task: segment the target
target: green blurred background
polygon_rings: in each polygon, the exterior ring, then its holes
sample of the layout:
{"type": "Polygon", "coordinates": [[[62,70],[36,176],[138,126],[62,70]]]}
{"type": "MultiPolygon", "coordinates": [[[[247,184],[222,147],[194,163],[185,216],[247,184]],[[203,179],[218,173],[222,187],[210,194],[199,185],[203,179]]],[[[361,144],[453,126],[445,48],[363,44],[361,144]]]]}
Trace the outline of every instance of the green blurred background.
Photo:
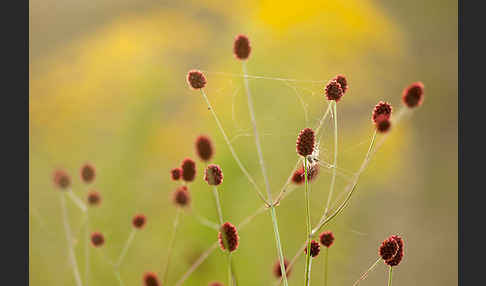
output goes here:
{"type": "MultiPolygon", "coordinates": [[[[169,170],[178,165],[185,156],[195,157],[193,141],[200,134],[209,134],[216,145],[214,162],[222,166],[225,177],[221,189],[224,216],[236,225],[260,206],[251,186],[236,165],[199,93],[188,89],[184,76],[190,68],[207,70],[207,92],[242,161],[263,188],[241,77],[228,75],[241,73],[241,64],[232,56],[232,40],[237,33],[246,33],[250,38],[253,50],[248,65],[249,75],[326,81],[341,72],[347,76],[351,88],[338,105],[339,137],[339,166],[350,173],[357,170],[366,152],[373,129],[369,113],[379,100],[389,101],[399,111],[401,91],[411,82],[421,80],[425,86],[425,103],[396,127],[361,178],[358,189],[349,206],[328,228],[334,232],[336,240],[329,253],[329,285],[350,285],[376,260],[378,244],[390,234],[400,233],[405,239],[405,258],[394,272],[394,285],[457,285],[457,1],[379,1],[361,0],[339,1],[163,1],[108,0],[88,1],[30,0],[30,202],[30,285],[75,285],[68,259],[58,192],[53,188],[52,173],[56,168],[65,168],[73,177],[73,191],[84,199],[87,189],[98,189],[103,199],[101,206],[90,210],[90,228],[105,233],[106,243],[102,249],[91,249],[90,285],[119,285],[111,269],[102,256],[116,259],[131,230],[131,217],[141,211],[148,217],[147,227],[138,233],[120,271],[126,285],[141,285],[142,272],[153,271],[162,274],[176,210],[171,201],[171,195],[177,184],[169,179],[169,170]],[[86,161],[97,167],[97,178],[92,187],[86,187],[79,179],[79,168],[86,161]]],[[[277,194],[295,163],[295,142],[299,129],[315,126],[328,104],[323,95],[323,84],[254,79],[250,83],[272,191],[277,194]]],[[[203,165],[199,160],[197,180],[191,184],[192,206],[182,217],[167,285],[173,285],[203,251],[215,241],[217,232],[198,223],[195,214],[217,221],[212,193],[202,179],[203,165]]],[[[240,285],[271,285],[273,265],[277,257],[270,216],[265,212],[240,231],[240,246],[233,258],[240,285]]],[[[294,255],[305,237],[304,188],[298,187],[277,209],[284,252],[289,259],[294,255]]],[[[204,285],[213,280],[226,281],[226,259],[218,248],[190,277],[184,285],[204,285]]],[[[322,171],[312,187],[312,217],[314,224],[320,216],[328,194],[330,174],[322,171]]],[[[82,213],[69,201],[68,208],[80,270],[84,272],[82,213]]],[[[321,143],[321,159],[332,160],[332,124],[327,120],[321,143]]],[[[381,263],[361,285],[384,285],[387,278],[386,266],[381,263]]],[[[302,255],[293,269],[289,283],[298,286],[303,280],[304,259],[302,255]]],[[[322,256],[313,262],[312,285],[323,285],[322,256]]],[[[342,194],[347,181],[339,176],[335,198],[342,194]]]]}

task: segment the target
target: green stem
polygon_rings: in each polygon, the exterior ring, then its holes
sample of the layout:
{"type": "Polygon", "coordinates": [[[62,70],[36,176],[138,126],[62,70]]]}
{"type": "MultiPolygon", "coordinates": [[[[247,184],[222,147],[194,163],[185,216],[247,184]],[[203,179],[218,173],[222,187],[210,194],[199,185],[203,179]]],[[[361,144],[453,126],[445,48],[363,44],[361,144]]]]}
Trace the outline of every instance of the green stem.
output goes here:
{"type": "Polygon", "coordinates": [[[391,286],[392,284],[392,268],[393,270],[392,266],[389,266],[389,275],[388,282],[388,286],[391,286]]]}
{"type": "Polygon", "coordinates": [[[213,193],[215,198],[217,210],[220,224],[221,226],[224,223],[223,218],[222,210],[220,201],[219,196],[219,195],[216,185],[213,190],[213,193]]]}
{"type": "Polygon", "coordinates": [[[232,279],[232,274],[231,263],[232,265],[231,258],[231,254],[230,252],[227,256],[228,260],[228,264],[227,262],[228,268],[228,284],[229,286],[233,286],[232,279]]]}
{"type": "Polygon", "coordinates": [[[379,257],[367,271],[362,274],[362,276],[352,285],[354,286],[358,285],[358,283],[366,278],[368,274],[369,273],[373,270],[380,261],[381,259],[381,257],[379,257]]]}
{"type": "Polygon", "coordinates": [[[136,232],[135,228],[134,230],[133,228],[124,246],[117,262],[114,266],[118,269],[121,264],[122,263],[127,252],[135,236],[136,232]]]}
{"type": "Polygon", "coordinates": [[[307,283],[306,286],[310,286],[311,276],[311,275],[312,259],[312,257],[309,261],[309,267],[307,279],[307,283]]]}
{"type": "Polygon", "coordinates": [[[329,208],[330,203],[332,198],[335,187],[336,171],[337,167],[338,145],[338,137],[337,116],[337,104],[334,100],[333,104],[333,108],[334,130],[334,158],[331,181],[330,190],[324,213],[327,213],[329,208]]]}
{"type": "Polygon", "coordinates": [[[89,220],[88,211],[86,211],[86,217],[85,236],[85,246],[84,244],[85,252],[85,285],[88,286],[89,278],[89,245],[88,241],[90,240],[89,233],[89,220]]]}
{"type": "Polygon", "coordinates": [[[327,286],[328,278],[328,260],[329,248],[326,247],[325,253],[324,266],[324,286],[327,286]]]}
{"type": "Polygon", "coordinates": [[[181,208],[177,208],[177,211],[176,216],[174,220],[173,231],[171,239],[169,243],[168,249],[167,260],[163,274],[162,279],[163,282],[162,285],[166,285],[168,269],[170,264],[172,251],[174,247],[174,244],[178,226],[179,224],[179,219],[181,211],[181,208]]]}
{"type": "Polygon", "coordinates": [[[309,284],[311,260],[310,257],[310,248],[311,244],[310,237],[311,232],[310,209],[310,197],[308,185],[308,165],[307,159],[304,159],[304,168],[305,186],[305,190],[306,212],[306,222],[307,226],[306,231],[307,246],[306,257],[305,278],[305,282],[304,285],[306,286],[309,284]]]}
{"type": "Polygon", "coordinates": [[[60,197],[61,202],[61,206],[63,221],[65,233],[68,246],[68,254],[71,265],[73,269],[73,272],[76,283],[77,286],[82,286],[78,265],[77,264],[75,255],[72,243],[71,231],[69,221],[66,205],[65,195],[63,192],[60,197]]]}
{"type": "Polygon", "coordinates": [[[120,286],[124,286],[124,284],[121,278],[120,272],[117,270],[116,272],[115,270],[115,275],[117,279],[119,282],[120,286]]]}

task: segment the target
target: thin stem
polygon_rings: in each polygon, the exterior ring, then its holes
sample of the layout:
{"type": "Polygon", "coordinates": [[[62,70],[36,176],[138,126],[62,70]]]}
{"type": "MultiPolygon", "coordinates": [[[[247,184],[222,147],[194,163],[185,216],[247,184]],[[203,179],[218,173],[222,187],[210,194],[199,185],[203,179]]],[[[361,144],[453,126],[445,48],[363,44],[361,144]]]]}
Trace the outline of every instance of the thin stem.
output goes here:
{"type": "Polygon", "coordinates": [[[137,230],[133,228],[123,248],[119,258],[116,264],[115,265],[116,268],[119,268],[124,259],[125,256],[136,234],[137,230]]]}
{"type": "Polygon", "coordinates": [[[208,98],[203,89],[201,89],[202,94],[207,104],[208,108],[213,116],[216,122],[219,129],[222,134],[231,153],[241,170],[245,175],[250,182],[250,183],[254,185],[256,191],[258,196],[264,203],[268,205],[262,194],[260,189],[254,180],[246,169],[241,162],[239,158],[234,150],[232,145],[223,128],[215,112],[210,103],[208,98]]]}
{"type": "Polygon", "coordinates": [[[206,259],[217,247],[218,246],[218,242],[217,241],[212,244],[210,248],[209,248],[203,253],[201,255],[192,265],[183,275],[176,283],[175,286],[181,286],[186,280],[206,259]]]}
{"type": "Polygon", "coordinates": [[[308,185],[308,165],[307,160],[304,160],[304,168],[305,190],[306,212],[306,222],[307,226],[306,231],[306,237],[308,241],[307,244],[306,258],[305,275],[305,286],[309,285],[310,275],[310,268],[311,264],[310,251],[311,246],[310,237],[311,230],[310,211],[310,197],[308,185]]]}
{"type": "Polygon", "coordinates": [[[73,190],[69,190],[67,193],[69,197],[73,202],[82,212],[86,212],[87,210],[87,208],[83,201],[76,196],[72,191],[73,190]]]}
{"type": "Polygon", "coordinates": [[[162,279],[163,282],[162,285],[166,285],[167,277],[169,275],[167,275],[171,259],[172,251],[174,247],[174,244],[177,231],[179,223],[179,219],[181,211],[181,208],[178,208],[177,211],[173,226],[173,231],[171,239],[169,243],[168,249],[167,260],[163,274],[162,279]]]}
{"type": "Polygon", "coordinates": [[[328,278],[328,261],[329,249],[327,246],[325,251],[324,266],[324,286],[327,286],[328,278]]]}
{"type": "Polygon", "coordinates": [[[333,108],[334,130],[334,158],[331,181],[330,190],[324,213],[327,213],[329,208],[330,203],[332,198],[335,187],[336,173],[337,164],[338,148],[338,137],[337,116],[337,104],[334,100],[333,104],[333,108]]]}
{"type": "Polygon", "coordinates": [[[307,277],[307,282],[306,286],[310,286],[311,276],[312,258],[311,260],[310,258],[309,262],[309,266],[308,273],[306,279],[307,277]]]}
{"type": "Polygon", "coordinates": [[[61,194],[60,198],[64,229],[65,230],[65,234],[68,246],[68,250],[69,258],[71,265],[73,269],[73,272],[76,283],[77,286],[82,286],[82,283],[75,255],[72,244],[71,231],[69,223],[68,215],[66,205],[65,199],[65,195],[61,194]]]}
{"type": "MultiPolygon", "coordinates": [[[[277,245],[277,251],[279,252],[279,256],[281,271],[284,278],[284,285],[288,286],[287,278],[284,261],[284,257],[283,253],[280,239],[277,219],[273,203],[268,177],[266,172],[260,140],[256,122],[252,99],[250,91],[247,77],[244,78],[244,83],[248,101],[248,106],[252,124],[254,133],[255,142],[257,150],[259,160],[259,164],[261,168],[262,174],[264,178],[267,195],[267,201],[272,203],[271,207],[272,209],[272,215],[271,215],[273,224],[275,237],[277,245]]],[[[243,69],[243,74],[246,75],[247,73],[246,61],[243,61],[242,65],[243,69]]]]}
{"type": "Polygon", "coordinates": [[[216,185],[213,189],[213,192],[215,199],[218,215],[219,221],[221,226],[224,223],[222,211],[221,205],[219,197],[219,195],[216,185]]]}
{"type": "Polygon", "coordinates": [[[381,259],[381,257],[379,257],[367,271],[363,273],[361,277],[352,285],[355,286],[359,284],[359,282],[363,281],[367,276],[376,266],[380,261],[381,259]]]}
{"type": "Polygon", "coordinates": [[[89,243],[88,243],[90,238],[89,237],[89,220],[88,211],[86,211],[85,216],[86,216],[85,235],[85,246],[84,244],[85,252],[85,285],[87,286],[89,281],[89,265],[90,267],[89,260],[89,243]]]}
{"type": "Polygon", "coordinates": [[[121,276],[119,270],[116,270],[115,273],[115,275],[117,279],[119,282],[120,286],[124,286],[124,284],[121,278],[121,276]]]}
{"type": "Polygon", "coordinates": [[[389,275],[388,282],[388,286],[392,286],[392,271],[393,267],[391,266],[389,266],[389,275]]]}
{"type": "Polygon", "coordinates": [[[232,275],[231,262],[232,264],[231,259],[231,254],[230,252],[227,256],[228,260],[228,264],[227,262],[228,268],[228,284],[229,286],[233,286],[232,279],[232,275]]]}

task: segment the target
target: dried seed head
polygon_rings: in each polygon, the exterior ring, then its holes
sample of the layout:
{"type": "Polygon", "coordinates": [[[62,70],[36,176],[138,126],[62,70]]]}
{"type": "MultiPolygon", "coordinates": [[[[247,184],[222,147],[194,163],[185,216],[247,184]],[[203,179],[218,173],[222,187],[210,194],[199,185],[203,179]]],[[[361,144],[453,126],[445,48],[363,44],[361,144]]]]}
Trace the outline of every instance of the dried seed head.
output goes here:
{"type": "Polygon", "coordinates": [[[236,250],[238,246],[239,242],[239,238],[236,227],[230,223],[226,222],[221,226],[220,230],[218,234],[218,238],[220,246],[223,251],[227,249],[230,253],[236,250]]]}
{"type": "Polygon", "coordinates": [[[218,281],[214,281],[212,282],[211,282],[207,285],[210,286],[224,286],[224,284],[218,281]]]}
{"type": "Polygon", "coordinates": [[[396,255],[391,258],[390,259],[385,261],[386,264],[390,266],[397,266],[401,261],[403,257],[404,253],[404,244],[403,240],[400,236],[396,235],[393,235],[389,237],[395,240],[398,245],[398,249],[396,255]]]}
{"type": "Polygon", "coordinates": [[[320,239],[321,244],[327,247],[328,249],[333,243],[335,238],[334,237],[333,233],[330,231],[324,231],[326,232],[322,232],[319,237],[320,239]]]}
{"type": "Polygon", "coordinates": [[[212,158],[213,154],[213,146],[211,141],[209,137],[205,135],[200,135],[196,140],[195,145],[196,147],[196,151],[198,155],[201,160],[206,162],[210,160],[212,158]]]}
{"type": "Polygon", "coordinates": [[[205,77],[203,73],[201,71],[193,69],[194,70],[190,70],[187,75],[187,81],[190,87],[195,90],[204,88],[207,82],[205,77]]]}
{"type": "Polygon", "coordinates": [[[88,184],[94,181],[96,174],[94,166],[88,163],[87,163],[81,167],[80,173],[82,181],[88,184]]]}
{"type": "Polygon", "coordinates": [[[53,177],[54,183],[57,187],[63,190],[65,190],[69,188],[71,184],[71,180],[70,177],[65,171],[61,170],[56,170],[54,173],[53,177]]]}
{"type": "Polygon", "coordinates": [[[153,272],[146,272],[143,277],[144,286],[159,286],[162,284],[160,284],[156,274],[153,272]]]}
{"type": "Polygon", "coordinates": [[[405,89],[404,90],[402,94],[402,100],[405,105],[410,108],[413,108],[421,105],[423,101],[424,86],[422,82],[416,82],[414,83],[413,83],[405,89]]]}
{"type": "Polygon", "coordinates": [[[305,157],[312,154],[313,150],[314,150],[315,140],[315,136],[314,131],[310,128],[306,128],[302,130],[301,130],[299,134],[297,139],[296,144],[297,153],[302,156],[305,157]]]}
{"type": "Polygon", "coordinates": [[[87,199],[88,205],[92,206],[96,206],[100,204],[101,201],[101,197],[99,193],[100,192],[92,191],[88,193],[88,195],[87,199]]]}
{"type": "MultiPolygon", "coordinates": [[[[292,182],[298,185],[305,183],[305,171],[303,166],[300,167],[300,168],[295,171],[292,177],[292,182]]],[[[309,167],[308,173],[307,177],[309,182],[313,182],[311,181],[318,175],[320,168],[318,164],[316,164],[309,167]]]]}
{"type": "Polygon", "coordinates": [[[340,84],[343,91],[343,94],[346,93],[347,89],[349,88],[346,77],[345,76],[340,74],[341,75],[337,75],[334,79],[335,80],[340,84]]]}
{"type": "MultiPolygon", "coordinates": [[[[315,257],[319,254],[320,250],[320,246],[319,243],[314,240],[311,241],[310,251],[310,255],[311,257],[315,257]]],[[[305,254],[307,254],[307,246],[304,250],[305,254]]]]}
{"type": "Polygon", "coordinates": [[[184,207],[189,205],[190,203],[190,194],[188,190],[187,186],[179,186],[175,191],[173,196],[173,200],[176,205],[177,206],[184,207]]]}
{"type": "Polygon", "coordinates": [[[388,132],[391,126],[391,122],[390,121],[386,116],[387,115],[379,115],[376,120],[376,123],[375,123],[377,131],[381,133],[385,133],[388,132]]]}
{"type": "Polygon", "coordinates": [[[236,58],[240,60],[244,60],[248,59],[249,55],[250,55],[251,49],[250,43],[248,37],[245,35],[240,34],[236,36],[234,43],[233,51],[236,58]]]}
{"type": "Polygon", "coordinates": [[[196,168],[195,161],[189,158],[185,158],[182,163],[181,167],[182,171],[182,179],[187,182],[190,182],[194,180],[195,178],[196,172],[196,168]]]}
{"type": "Polygon", "coordinates": [[[91,242],[94,247],[99,247],[103,245],[104,243],[104,236],[99,232],[93,232],[91,235],[91,242]]]}
{"type": "Polygon", "coordinates": [[[133,226],[137,229],[141,229],[145,226],[146,222],[146,218],[145,215],[141,214],[136,214],[138,215],[135,215],[132,221],[133,226]]]}
{"type": "Polygon", "coordinates": [[[223,180],[223,174],[221,169],[219,165],[213,164],[209,164],[211,165],[208,165],[205,171],[204,181],[205,179],[209,185],[213,185],[216,186],[221,184],[223,180]]]}
{"type": "Polygon", "coordinates": [[[329,81],[325,88],[325,94],[328,100],[334,100],[337,102],[340,100],[343,95],[344,92],[342,88],[340,83],[335,79],[333,79],[329,81]]]}
{"type": "Polygon", "coordinates": [[[398,244],[394,238],[390,237],[385,240],[382,243],[379,249],[379,254],[384,260],[388,260],[395,256],[397,253],[399,247],[398,244]]]}
{"type": "Polygon", "coordinates": [[[377,118],[381,115],[383,115],[387,118],[385,119],[390,119],[392,112],[392,107],[389,103],[381,101],[374,107],[372,114],[372,118],[373,122],[377,123],[377,118]]]}
{"type": "MultiPolygon", "coordinates": [[[[274,275],[278,278],[282,277],[282,273],[280,265],[280,260],[279,262],[278,258],[274,265],[273,270],[274,275]]],[[[288,260],[286,259],[284,259],[284,266],[286,273],[286,275],[288,278],[291,273],[291,268],[289,268],[289,264],[290,264],[288,260]]]]}
{"type": "Polygon", "coordinates": [[[179,180],[182,174],[182,169],[180,168],[173,168],[171,171],[171,176],[172,180],[176,181],[179,180]]]}

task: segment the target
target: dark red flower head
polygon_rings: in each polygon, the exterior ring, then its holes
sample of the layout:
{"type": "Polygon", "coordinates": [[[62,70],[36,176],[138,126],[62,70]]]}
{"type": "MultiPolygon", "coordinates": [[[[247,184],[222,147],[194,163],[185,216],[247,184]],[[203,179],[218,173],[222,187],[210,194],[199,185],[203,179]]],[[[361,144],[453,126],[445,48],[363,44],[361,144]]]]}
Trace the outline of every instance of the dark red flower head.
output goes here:
{"type": "Polygon", "coordinates": [[[220,231],[218,234],[218,238],[220,245],[220,246],[223,251],[227,249],[230,253],[236,250],[238,246],[239,242],[239,238],[236,227],[230,223],[226,222],[221,226],[220,231]]]}
{"type": "Polygon", "coordinates": [[[325,94],[328,100],[334,100],[337,102],[340,100],[343,95],[344,92],[342,88],[340,83],[335,79],[333,79],[329,81],[325,88],[325,94]]]}
{"type": "Polygon", "coordinates": [[[201,160],[206,162],[210,160],[212,158],[213,154],[213,146],[211,141],[209,137],[205,135],[200,135],[196,140],[195,145],[196,147],[196,151],[201,160]]]}
{"type": "MultiPolygon", "coordinates": [[[[278,278],[282,277],[282,273],[280,264],[280,260],[279,262],[278,258],[274,265],[273,271],[276,278],[278,278]]],[[[288,260],[286,259],[284,259],[284,266],[286,273],[286,275],[288,278],[291,273],[291,268],[289,268],[289,264],[290,264],[288,260]]]]}
{"type": "Polygon", "coordinates": [[[218,281],[214,281],[212,282],[211,282],[207,285],[210,286],[224,286],[224,284],[218,281]]]}
{"type": "Polygon", "coordinates": [[[182,179],[187,182],[190,182],[194,180],[195,178],[196,172],[196,168],[195,161],[189,158],[185,158],[182,163],[181,167],[182,171],[182,179]]]}
{"type": "Polygon", "coordinates": [[[399,247],[398,244],[394,238],[390,237],[385,240],[382,243],[379,249],[379,254],[384,260],[388,260],[395,256],[397,253],[399,247]]]}
{"type": "Polygon", "coordinates": [[[174,202],[177,206],[184,207],[189,205],[190,201],[190,194],[188,190],[187,186],[179,186],[175,191],[173,197],[174,202]]]}
{"type": "Polygon", "coordinates": [[[302,156],[305,157],[312,154],[313,150],[314,150],[315,140],[315,136],[314,131],[310,128],[306,128],[302,130],[301,130],[299,134],[297,139],[296,144],[297,153],[302,156]]]}
{"type": "Polygon", "coordinates": [[[71,184],[71,180],[70,177],[65,171],[61,170],[56,170],[58,171],[55,171],[53,176],[54,184],[59,188],[65,190],[69,188],[71,184]]]}
{"type": "Polygon", "coordinates": [[[146,219],[145,215],[141,214],[136,214],[138,215],[135,215],[132,221],[133,226],[138,229],[142,229],[145,225],[146,223],[146,219]]]}
{"type": "Polygon", "coordinates": [[[423,101],[424,86],[422,82],[416,82],[414,83],[413,83],[405,89],[404,90],[402,94],[402,100],[405,105],[410,108],[413,108],[421,105],[423,101]]]}
{"type": "Polygon", "coordinates": [[[159,282],[157,275],[153,272],[146,272],[143,277],[144,286],[160,286],[161,284],[159,282]]]}
{"type": "Polygon", "coordinates": [[[88,163],[81,167],[81,169],[80,173],[82,181],[89,184],[90,183],[93,181],[94,181],[96,174],[94,166],[88,163]]]}
{"type": "Polygon", "coordinates": [[[340,84],[343,91],[343,94],[346,93],[347,89],[349,88],[346,77],[343,75],[339,74],[333,79],[335,80],[340,84]]]}
{"type": "MultiPolygon", "coordinates": [[[[292,182],[298,185],[301,184],[305,183],[305,171],[303,166],[300,167],[300,168],[295,171],[292,177],[292,182]]],[[[313,182],[311,181],[318,175],[320,168],[318,164],[315,164],[309,168],[307,177],[309,182],[313,182]]]]}
{"type": "Polygon", "coordinates": [[[99,192],[95,191],[92,191],[88,193],[88,195],[87,199],[88,205],[92,206],[96,206],[100,204],[101,200],[101,196],[100,196],[99,192]]]}
{"type": "Polygon", "coordinates": [[[197,70],[190,70],[187,75],[187,81],[190,87],[195,90],[204,88],[207,82],[205,77],[203,73],[201,71],[197,70]]]}
{"type": "Polygon", "coordinates": [[[398,249],[396,255],[391,258],[387,260],[385,260],[385,263],[390,266],[397,266],[401,261],[403,257],[404,253],[404,244],[403,240],[400,236],[396,235],[392,235],[391,237],[390,235],[390,239],[394,239],[398,245],[398,249]]]}
{"type": "MultiPolygon", "coordinates": [[[[310,255],[311,257],[315,257],[319,254],[320,250],[320,246],[319,243],[314,240],[311,241],[310,251],[310,255]]],[[[307,254],[307,246],[304,250],[305,254],[307,254]]]]}
{"type": "Polygon", "coordinates": [[[388,132],[391,127],[391,122],[387,117],[387,116],[382,114],[378,116],[375,123],[377,131],[381,133],[385,133],[388,132]]]}
{"type": "Polygon", "coordinates": [[[386,119],[390,119],[390,117],[392,113],[392,107],[389,103],[381,101],[374,107],[372,114],[372,118],[373,122],[377,123],[377,119],[380,115],[384,115],[386,119]]]}
{"type": "Polygon", "coordinates": [[[173,168],[171,171],[171,176],[172,180],[176,181],[180,179],[182,175],[182,169],[180,168],[173,168]]]}
{"type": "Polygon", "coordinates": [[[250,43],[248,37],[245,35],[240,34],[236,36],[234,43],[233,51],[236,58],[240,60],[244,60],[248,59],[249,55],[250,55],[251,49],[250,43]]]}
{"type": "Polygon", "coordinates": [[[320,239],[321,244],[327,247],[328,249],[333,243],[335,238],[334,237],[333,233],[330,231],[324,231],[326,232],[322,232],[319,237],[320,239]]]}
{"type": "Polygon", "coordinates": [[[216,186],[221,184],[223,180],[223,174],[221,169],[219,165],[213,164],[209,164],[211,165],[208,165],[205,171],[204,181],[205,179],[209,185],[214,185],[216,186]]]}
{"type": "Polygon", "coordinates": [[[99,232],[93,232],[91,235],[91,242],[94,247],[99,247],[103,245],[104,243],[104,236],[99,232]]]}

